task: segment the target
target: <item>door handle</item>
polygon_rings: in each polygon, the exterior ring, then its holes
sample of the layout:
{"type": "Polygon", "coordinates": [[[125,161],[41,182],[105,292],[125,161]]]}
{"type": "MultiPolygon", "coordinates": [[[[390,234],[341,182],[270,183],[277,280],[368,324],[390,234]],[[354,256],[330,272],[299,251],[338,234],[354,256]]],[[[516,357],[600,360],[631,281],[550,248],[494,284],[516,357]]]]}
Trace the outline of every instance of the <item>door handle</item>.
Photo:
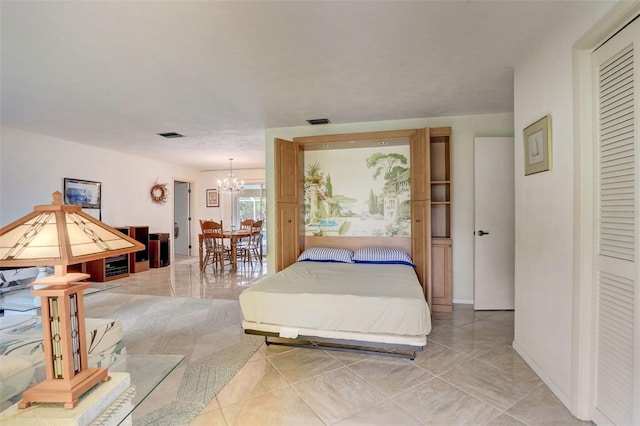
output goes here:
{"type": "Polygon", "coordinates": [[[489,232],[486,232],[482,230],[481,230],[479,231],[478,232],[478,236],[489,235],[489,232]]]}

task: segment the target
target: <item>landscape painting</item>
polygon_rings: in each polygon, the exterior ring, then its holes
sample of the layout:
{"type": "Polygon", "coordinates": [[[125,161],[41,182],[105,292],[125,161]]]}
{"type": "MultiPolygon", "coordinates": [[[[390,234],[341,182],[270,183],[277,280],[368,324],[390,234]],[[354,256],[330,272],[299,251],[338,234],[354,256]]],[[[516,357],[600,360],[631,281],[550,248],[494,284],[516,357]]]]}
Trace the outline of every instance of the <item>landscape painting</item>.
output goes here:
{"type": "Polygon", "coordinates": [[[304,191],[305,195],[305,234],[319,236],[411,236],[410,178],[409,145],[384,147],[305,151],[304,191]]]}

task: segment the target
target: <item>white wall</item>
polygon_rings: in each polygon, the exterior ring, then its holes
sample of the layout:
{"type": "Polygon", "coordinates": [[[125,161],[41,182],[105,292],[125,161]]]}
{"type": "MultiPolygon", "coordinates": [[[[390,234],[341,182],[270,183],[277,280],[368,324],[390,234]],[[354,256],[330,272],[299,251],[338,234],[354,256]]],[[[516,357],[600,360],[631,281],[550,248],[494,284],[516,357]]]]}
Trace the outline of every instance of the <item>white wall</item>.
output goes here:
{"type": "MultiPolygon", "coordinates": [[[[151,202],[150,189],[154,182],[167,183],[171,192],[174,179],[197,183],[199,174],[197,170],[164,163],[10,128],[0,127],[0,225],[5,225],[32,211],[35,205],[51,204],[51,195],[55,190],[63,191],[63,179],[67,177],[102,182],[102,221],[112,226],[148,225],[150,232],[163,232],[173,234],[173,195],[169,195],[167,203],[160,205],[151,202]]],[[[84,210],[96,217],[97,210],[84,210]]],[[[196,198],[194,202],[204,203],[204,197],[196,198]]]]}
{"type": "MultiPolygon", "coordinates": [[[[288,140],[302,136],[420,128],[427,127],[452,127],[452,199],[453,203],[452,234],[454,239],[453,250],[453,297],[455,301],[471,303],[473,299],[473,277],[474,185],[473,145],[475,136],[513,136],[513,115],[509,113],[469,116],[429,118],[404,120],[312,126],[267,129],[266,134],[267,155],[266,159],[267,177],[267,188],[272,187],[274,183],[274,150],[273,141],[276,137],[288,140]]],[[[274,195],[272,190],[267,198],[269,212],[274,212],[274,195]]],[[[269,270],[273,271],[275,266],[275,253],[271,252],[268,257],[269,270]]],[[[272,245],[273,229],[273,223],[268,223],[268,243],[272,245]]]]}
{"type": "Polygon", "coordinates": [[[515,68],[514,89],[514,119],[516,143],[515,148],[515,181],[516,245],[515,278],[516,282],[515,335],[514,346],[565,405],[569,405],[571,396],[572,292],[573,279],[574,163],[573,139],[572,45],[612,7],[612,3],[582,2],[581,14],[567,19],[557,29],[542,34],[538,46],[532,46],[515,68]],[[553,170],[524,177],[523,145],[522,129],[549,113],[552,121],[553,170]]]}

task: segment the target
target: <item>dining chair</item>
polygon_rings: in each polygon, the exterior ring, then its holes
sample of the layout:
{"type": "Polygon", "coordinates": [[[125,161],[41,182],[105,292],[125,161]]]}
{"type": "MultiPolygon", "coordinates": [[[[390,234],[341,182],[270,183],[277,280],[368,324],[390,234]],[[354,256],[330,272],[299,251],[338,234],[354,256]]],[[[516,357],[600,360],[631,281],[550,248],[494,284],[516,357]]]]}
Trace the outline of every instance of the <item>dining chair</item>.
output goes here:
{"type": "Polygon", "coordinates": [[[253,223],[251,227],[251,233],[246,242],[239,247],[239,254],[243,262],[253,263],[253,258],[258,259],[262,261],[260,254],[260,246],[262,243],[262,229],[263,221],[259,220],[253,223]]]}
{"type": "Polygon", "coordinates": [[[251,230],[252,226],[253,225],[255,221],[252,219],[246,219],[240,222],[240,229],[243,230],[251,230]]]}
{"type": "Polygon", "coordinates": [[[205,256],[203,262],[203,270],[205,269],[207,264],[211,262],[214,270],[218,269],[223,270],[226,261],[230,260],[229,249],[224,245],[223,234],[223,227],[222,222],[217,222],[210,220],[201,220],[200,222],[205,248],[205,256]]]}

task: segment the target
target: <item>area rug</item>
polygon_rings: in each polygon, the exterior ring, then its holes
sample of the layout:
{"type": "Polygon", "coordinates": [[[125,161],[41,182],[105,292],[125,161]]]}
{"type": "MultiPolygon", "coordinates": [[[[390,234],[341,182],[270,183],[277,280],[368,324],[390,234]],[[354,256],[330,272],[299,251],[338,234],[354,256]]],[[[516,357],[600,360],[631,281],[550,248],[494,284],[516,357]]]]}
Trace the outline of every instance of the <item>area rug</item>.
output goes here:
{"type": "Polygon", "coordinates": [[[245,335],[241,327],[242,316],[238,300],[176,298],[108,293],[102,293],[85,298],[86,317],[91,318],[108,318],[121,320],[123,326],[125,347],[128,354],[179,354],[185,357],[183,361],[133,413],[133,426],[188,425],[251,357],[263,342],[262,337],[245,335]]]}

